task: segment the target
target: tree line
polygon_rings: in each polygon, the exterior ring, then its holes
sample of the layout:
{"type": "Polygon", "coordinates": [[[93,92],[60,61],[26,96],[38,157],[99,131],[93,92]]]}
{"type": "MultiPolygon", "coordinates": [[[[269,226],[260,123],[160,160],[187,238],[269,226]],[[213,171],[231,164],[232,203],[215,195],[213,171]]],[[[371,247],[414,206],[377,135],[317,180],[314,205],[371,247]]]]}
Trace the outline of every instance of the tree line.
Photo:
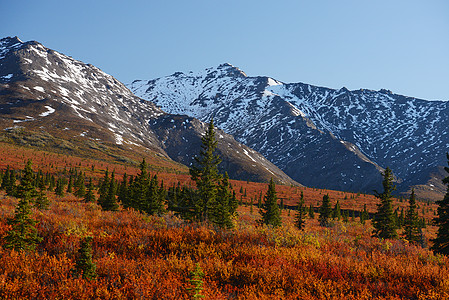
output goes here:
{"type": "MultiPolygon", "coordinates": [[[[49,204],[45,191],[54,191],[60,198],[66,193],[71,193],[86,202],[96,202],[105,210],[114,211],[119,209],[120,205],[124,208],[131,208],[150,215],[161,215],[168,211],[172,211],[183,219],[194,222],[207,223],[219,228],[228,229],[233,227],[239,204],[227,173],[221,175],[218,170],[221,159],[215,152],[217,143],[213,121],[212,119],[201,140],[202,144],[199,153],[195,158],[195,162],[189,170],[191,178],[195,183],[194,187],[178,183],[166,189],[163,181],[159,181],[157,175],[150,175],[145,159],[140,163],[138,175],[132,176],[124,175],[121,181],[115,180],[115,171],[106,170],[104,176],[95,187],[92,178],[87,179],[85,173],[71,168],[64,176],[56,177],[38,170],[36,174],[32,172],[32,164],[29,160],[20,175],[8,167],[5,172],[0,173],[1,187],[7,194],[21,199],[17,206],[14,218],[7,220],[12,227],[6,238],[6,246],[16,249],[32,249],[39,239],[34,228],[35,221],[31,219],[30,205],[34,205],[39,209],[46,209],[49,204]],[[18,176],[20,183],[16,184],[18,176]]],[[[373,219],[373,236],[385,239],[399,238],[398,230],[403,228],[402,237],[413,243],[422,243],[423,238],[422,230],[426,222],[418,216],[415,194],[413,190],[410,196],[408,209],[400,214],[393,207],[394,176],[390,169],[386,168],[383,174],[383,191],[374,193],[380,201],[373,219]]],[[[276,227],[282,224],[281,212],[282,204],[278,204],[275,182],[271,178],[262,204],[262,193],[258,203],[260,218],[259,223],[276,227]]],[[[439,229],[433,247],[436,252],[449,254],[449,176],[442,181],[448,186],[448,191],[444,199],[439,202],[438,217],[434,220],[439,229]]],[[[338,200],[332,209],[330,195],[324,195],[319,210],[319,224],[326,227],[331,226],[333,221],[342,219],[346,223],[350,218],[348,210],[342,211],[338,200]]],[[[314,219],[314,209],[311,204],[307,209],[304,203],[304,196],[302,192],[296,208],[295,224],[300,230],[304,230],[307,216],[314,219]]],[[[360,223],[364,223],[369,217],[365,204],[363,211],[359,212],[360,223]]],[[[352,219],[356,218],[353,210],[352,219]]],[[[445,168],[449,173],[449,168],[445,168]]]]}

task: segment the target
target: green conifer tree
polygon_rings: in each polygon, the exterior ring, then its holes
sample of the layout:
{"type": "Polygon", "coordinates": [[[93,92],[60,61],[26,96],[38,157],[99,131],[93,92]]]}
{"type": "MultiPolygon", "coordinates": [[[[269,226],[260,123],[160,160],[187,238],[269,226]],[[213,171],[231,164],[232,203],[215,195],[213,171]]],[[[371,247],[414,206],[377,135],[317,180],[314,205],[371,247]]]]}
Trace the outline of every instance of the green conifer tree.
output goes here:
{"type": "Polygon", "coordinates": [[[18,198],[23,198],[28,197],[29,199],[33,198],[37,196],[37,192],[35,187],[34,184],[35,177],[32,170],[32,164],[31,160],[28,160],[26,165],[22,173],[22,177],[19,184],[16,189],[16,193],[15,193],[18,198]]]}
{"type": "Polygon", "coordinates": [[[143,211],[150,215],[156,215],[154,214],[161,215],[165,210],[164,205],[166,194],[165,189],[162,182],[159,186],[157,175],[155,175],[150,179],[148,187],[146,190],[146,196],[145,201],[143,204],[142,211],[143,211]]]}
{"type": "Polygon", "coordinates": [[[330,224],[330,219],[332,216],[332,209],[330,201],[330,198],[328,194],[327,194],[323,196],[323,198],[322,203],[320,208],[319,221],[320,225],[324,227],[328,227],[330,224]]]}
{"type": "Polygon", "coordinates": [[[196,219],[201,222],[207,221],[216,204],[216,199],[218,191],[218,186],[221,180],[221,177],[218,172],[218,166],[221,161],[218,155],[215,154],[217,143],[215,136],[215,131],[213,121],[213,119],[211,119],[207,130],[201,139],[202,143],[199,155],[195,157],[195,164],[189,169],[192,180],[196,182],[197,191],[198,195],[195,199],[194,208],[196,219]]]}
{"type": "Polygon", "coordinates": [[[55,188],[56,184],[56,180],[54,176],[55,175],[50,175],[49,173],[49,182],[48,191],[53,191],[55,188]]]}
{"type": "Polygon", "coordinates": [[[314,219],[315,215],[314,208],[312,205],[313,204],[310,204],[309,209],[309,218],[314,219]]]}
{"type": "Polygon", "coordinates": [[[79,198],[83,198],[84,197],[86,192],[85,183],[85,177],[83,173],[81,171],[75,181],[74,185],[75,191],[74,190],[74,195],[79,198]]]}
{"type": "Polygon", "coordinates": [[[394,211],[392,205],[392,193],[396,188],[393,183],[394,178],[391,169],[387,167],[383,175],[383,182],[382,182],[384,190],[382,193],[375,191],[375,196],[380,199],[381,202],[376,206],[378,206],[378,210],[373,221],[374,230],[372,235],[380,238],[387,239],[397,238],[396,225],[394,215],[394,211]]]}
{"type": "Polygon", "coordinates": [[[368,215],[366,204],[364,204],[364,208],[363,211],[359,212],[360,223],[363,224],[365,224],[366,220],[370,219],[369,218],[369,213],[368,215]]]}
{"type": "Polygon", "coordinates": [[[38,243],[43,240],[38,235],[36,227],[37,222],[31,218],[31,207],[30,205],[35,189],[30,187],[31,180],[30,171],[32,173],[30,161],[26,164],[24,175],[21,182],[20,193],[21,197],[16,208],[14,217],[7,220],[7,224],[12,226],[12,227],[5,237],[5,248],[13,249],[18,251],[22,250],[27,251],[33,251],[38,243]]]}
{"type": "Polygon", "coordinates": [[[113,171],[107,187],[107,191],[105,197],[102,198],[102,202],[99,202],[99,203],[103,210],[108,211],[117,211],[119,207],[118,203],[117,205],[116,192],[115,173],[113,171]]]}
{"type": "Polygon", "coordinates": [[[407,210],[404,222],[404,238],[410,242],[418,243],[421,237],[420,226],[420,222],[418,214],[416,207],[416,198],[414,188],[412,190],[409,201],[409,206],[407,210]]]}
{"type": "MultiPolygon", "coordinates": [[[[437,235],[435,239],[433,239],[433,244],[432,249],[437,253],[448,255],[449,253],[449,175],[443,179],[443,183],[447,185],[447,191],[443,199],[436,202],[438,205],[437,212],[437,216],[434,220],[435,225],[438,227],[437,231],[437,235]]],[[[449,173],[449,167],[444,167],[445,171],[449,173]]],[[[446,154],[448,161],[449,166],[449,155],[447,152],[446,154]]]]}
{"type": "Polygon", "coordinates": [[[265,196],[265,201],[262,205],[260,212],[262,218],[260,222],[264,224],[273,226],[274,227],[280,226],[282,222],[281,219],[279,206],[277,202],[277,198],[275,184],[272,177],[268,186],[268,190],[265,196]]]}
{"type": "Polygon", "coordinates": [[[104,209],[103,207],[107,207],[106,201],[107,203],[107,197],[109,190],[110,184],[109,173],[108,168],[105,172],[104,178],[99,183],[98,192],[99,196],[97,202],[100,206],[104,209]]]}
{"type": "Polygon", "coordinates": [[[48,198],[45,192],[46,191],[46,187],[44,179],[39,181],[39,187],[38,185],[39,190],[35,202],[36,209],[37,208],[41,210],[45,210],[48,209],[50,203],[48,198]]]}
{"type": "Polygon", "coordinates": [[[304,204],[304,198],[302,193],[297,206],[297,211],[295,217],[295,225],[298,229],[303,230],[305,225],[305,222],[306,208],[304,204]]]}
{"type": "Polygon", "coordinates": [[[191,292],[192,298],[192,299],[196,300],[197,299],[201,299],[205,297],[205,296],[201,294],[203,287],[204,282],[203,281],[204,273],[199,264],[197,263],[194,270],[190,272],[190,278],[189,282],[193,287],[187,289],[191,292]]]}
{"type": "Polygon", "coordinates": [[[66,183],[66,179],[62,177],[59,177],[56,182],[55,193],[57,196],[62,197],[64,196],[64,188],[66,183]]]}
{"type": "Polygon", "coordinates": [[[339,201],[337,198],[337,201],[332,212],[332,218],[335,220],[340,220],[342,216],[341,214],[340,203],[339,205],[339,201]]]}
{"type": "Polygon", "coordinates": [[[96,199],[93,191],[94,189],[94,185],[92,181],[92,178],[90,178],[87,190],[83,199],[84,202],[86,203],[95,202],[96,199]]]}
{"type": "Polygon", "coordinates": [[[235,216],[236,210],[238,205],[230,185],[229,181],[229,177],[227,173],[225,173],[219,186],[218,187],[217,196],[215,205],[212,209],[211,214],[211,222],[215,224],[221,228],[231,228],[234,226],[231,219],[235,216]]]}
{"type": "Polygon", "coordinates": [[[92,259],[92,248],[91,244],[93,238],[87,235],[81,242],[80,248],[79,248],[76,262],[75,271],[75,275],[81,275],[85,279],[92,280],[97,277],[96,270],[96,266],[92,259]]]}
{"type": "Polygon", "coordinates": [[[73,179],[71,174],[69,177],[67,188],[66,191],[68,193],[72,193],[73,191],[73,179]]]}
{"type": "Polygon", "coordinates": [[[122,203],[123,207],[127,208],[130,207],[129,196],[129,192],[128,177],[126,173],[124,173],[122,180],[119,186],[118,195],[118,200],[122,203]]]}
{"type": "Polygon", "coordinates": [[[349,221],[349,212],[348,210],[344,210],[342,215],[343,221],[344,223],[348,223],[349,221]]]}

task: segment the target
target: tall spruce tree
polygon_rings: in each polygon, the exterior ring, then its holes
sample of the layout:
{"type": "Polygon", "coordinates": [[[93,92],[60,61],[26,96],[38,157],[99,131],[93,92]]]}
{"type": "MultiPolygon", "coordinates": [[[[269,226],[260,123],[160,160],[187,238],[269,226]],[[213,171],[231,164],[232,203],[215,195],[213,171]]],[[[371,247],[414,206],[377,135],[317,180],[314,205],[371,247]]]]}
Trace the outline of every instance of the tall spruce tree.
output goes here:
{"type": "Polygon", "coordinates": [[[5,237],[5,248],[13,249],[18,251],[22,250],[27,251],[31,251],[35,249],[37,243],[43,240],[38,235],[37,230],[35,226],[37,222],[31,218],[31,205],[32,197],[36,196],[36,191],[32,185],[33,179],[31,165],[31,161],[28,161],[24,171],[19,190],[19,193],[21,197],[16,208],[14,217],[7,220],[7,224],[12,226],[12,227],[5,237]]]}
{"type": "Polygon", "coordinates": [[[144,210],[146,199],[147,192],[149,184],[149,176],[147,168],[149,168],[144,157],[140,165],[140,171],[131,184],[130,182],[130,193],[129,206],[135,209],[140,211],[144,210]]]}
{"type": "Polygon", "coordinates": [[[229,177],[226,172],[218,188],[216,202],[214,206],[211,211],[211,222],[215,224],[221,228],[232,228],[233,226],[232,219],[235,215],[238,204],[237,200],[231,189],[229,181],[229,177]]]}
{"type": "Polygon", "coordinates": [[[295,225],[298,229],[303,230],[305,225],[306,209],[304,202],[304,199],[303,194],[301,191],[301,196],[298,203],[297,208],[297,210],[295,218],[295,225]]]}
{"type": "Polygon", "coordinates": [[[165,211],[164,204],[166,196],[166,192],[164,187],[163,182],[159,186],[157,175],[154,175],[150,180],[146,193],[144,205],[142,210],[150,215],[156,215],[154,214],[160,215],[165,211]]]}
{"type": "Polygon", "coordinates": [[[308,214],[309,214],[309,218],[314,219],[315,215],[314,210],[314,206],[313,208],[312,204],[310,204],[308,214]]]}
{"type": "Polygon", "coordinates": [[[29,199],[33,198],[38,195],[37,194],[36,188],[34,185],[35,178],[34,174],[32,170],[32,164],[31,160],[28,160],[26,165],[22,173],[22,177],[19,184],[16,189],[16,196],[19,198],[23,198],[28,197],[29,199]]]}
{"type": "Polygon", "coordinates": [[[109,171],[108,168],[105,172],[104,178],[99,182],[99,186],[98,191],[99,197],[97,201],[98,204],[104,209],[103,207],[106,207],[107,196],[109,189],[110,182],[109,175],[109,171]]]}
{"type": "Polygon", "coordinates": [[[385,239],[397,238],[396,223],[394,215],[394,211],[392,205],[392,193],[396,188],[393,183],[394,177],[391,169],[387,167],[384,172],[383,177],[383,181],[382,183],[384,190],[382,193],[375,191],[375,196],[380,199],[381,202],[377,205],[378,209],[373,222],[374,227],[373,236],[385,239]]]}
{"type": "Polygon", "coordinates": [[[112,172],[107,189],[106,195],[103,199],[103,200],[100,204],[103,210],[110,211],[117,211],[119,207],[117,203],[116,194],[115,172],[112,172]]]}
{"type": "Polygon", "coordinates": [[[337,201],[332,212],[332,217],[335,221],[336,218],[336,220],[340,220],[342,216],[341,214],[341,210],[338,198],[337,201]]]}
{"type": "Polygon", "coordinates": [[[63,177],[59,177],[56,182],[55,193],[57,196],[62,197],[64,196],[64,188],[66,183],[66,179],[63,177]]]}
{"type": "Polygon", "coordinates": [[[130,207],[129,200],[129,192],[128,177],[126,173],[124,173],[123,177],[118,189],[118,200],[122,203],[123,207],[127,208],[130,207]]]}
{"type": "MultiPolygon", "coordinates": [[[[438,205],[437,216],[434,220],[435,225],[438,226],[437,235],[435,239],[433,239],[433,244],[432,248],[435,252],[440,254],[449,255],[449,175],[443,179],[443,183],[447,185],[447,191],[443,199],[436,202],[438,205]]],[[[444,167],[445,171],[449,173],[449,167],[444,167]]],[[[449,155],[447,152],[446,154],[448,161],[449,166],[449,155]]]]}
{"type": "Polygon", "coordinates": [[[268,187],[268,190],[265,196],[265,201],[262,205],[260,211],[261,217],[262,215],[261,223],[275,227],[277,227],[282,224],[279,205],[277,203],[277,199],[275,183],[271,177],[268,187]]]}
{"type": "Polygon", "coordinates": [[[79,198],[83,198],[86,192],[85,185],[85,177],[83,173],[81,171],[76,179],[75,181],[74,179],[74,188],[75,190],[73,194],[77,197],[79,198]]]}
{"type": "Polygon", "coordinates": [[[330,218],[332,217],[332,213],[333,211],[331,205],[330,198],[328,194],[327,194],[323,196],[323,198],[321,206],[319,210],[319,220],[320,226],[327,227],[330,225],[330,218]]]}
{"type": "Polygon", "coordinates": [[[404,238],[410,242],[418,243],[421,238],[420,225],[420,221],[417,210],[415,192],[413,188],[409,200],[409,206],[406,213],[404,221],[404,238]]]}
{"type": "Polygon", "coordinates": [[[192,180],[196,182],[197,192],[197,196],[194,203],[195,218],[201,222],[207,221],[211,216],[211,214],[216,204],[218,189],[221,179],[221,177],[218,171],[218,166],[222,160],[215,153],[217,142],[215,136],[215,132],[213,119],[211,119],[207,130],[201,139],[202,143],[199,155],[195,157],[195,164],[189,169],[192,180]]]}
{"type": "Polygon", "coordinates": [[[73,191],[73,180],[72,175],[69,176],[68,185],[66,191],[68,193],[72,193],[73,191]]]}
{"type": "Polygon", "coordinates": [[[50,203],[48,198],[45,192],[46,191],[46,187],[44,179],[40,180],[38,186],[39,190],[37,194],[37,197],[35,201],[35,205],[37,209],[43,210],[48,209],[50,203]]]}
{"type": "Polygon", "coordinates": [[[86,203],[95,202],[96,199],[94,193],[93,194],[94,186],[92,180],[92,178],[90,178],[87,190],[84,196],[83,201],[86,203]]]}

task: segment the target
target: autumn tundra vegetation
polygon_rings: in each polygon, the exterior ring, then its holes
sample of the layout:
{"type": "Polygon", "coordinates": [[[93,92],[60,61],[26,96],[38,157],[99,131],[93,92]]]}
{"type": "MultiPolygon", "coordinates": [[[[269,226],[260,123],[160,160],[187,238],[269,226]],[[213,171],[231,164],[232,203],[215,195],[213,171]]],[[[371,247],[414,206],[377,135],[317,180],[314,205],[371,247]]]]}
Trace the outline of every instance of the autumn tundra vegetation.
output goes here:
{"type": "Polygon", "coordinates": [[[220,159],[214,152],[216,145],[214,126],[212,120],[202,140],[202,146],[188,174],[171,174],[151,171],[151,161],[142,160],[138,168],[1,144],[0,173],[0,299],[445,299],[449,298],[449,192],[449,176],[443,180],[448,187],[447,195],[435,203],[418,201],[412,189],[409,199],[394,198],[394,172],[387,167],[383,174],[383,191],[375,191],[374,195],[292,186],[277,185],[272,179],[268,184],[235,181],[218,172],[220,159]]]}

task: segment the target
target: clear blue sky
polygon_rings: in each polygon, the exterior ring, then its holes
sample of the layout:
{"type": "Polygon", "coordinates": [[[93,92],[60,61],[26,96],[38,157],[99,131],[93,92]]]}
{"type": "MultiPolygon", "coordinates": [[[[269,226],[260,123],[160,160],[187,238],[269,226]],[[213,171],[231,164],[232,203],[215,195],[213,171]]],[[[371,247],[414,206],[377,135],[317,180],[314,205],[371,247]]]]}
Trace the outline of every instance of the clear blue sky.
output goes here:
{"type": "Polygon", "coordinates": [[[151,79],[171,74],[177,71],[197,71],[226,62],[233,64],[251,76],[266,75],[285,82],[302,82],[334,88],[346,87],[350,89],[389,89],[396,93],[427,99],[449,100],[449,1],[441,0],[351,0],[270,1],[260,0],[195,0],[105,1],[101,0],[53,1],[46,0],[32,1],[0,0],[0,37],[17,36],[25,41],[36,40],[48,47],[98,67],[126,84],[135,79],[151,79]]]}

